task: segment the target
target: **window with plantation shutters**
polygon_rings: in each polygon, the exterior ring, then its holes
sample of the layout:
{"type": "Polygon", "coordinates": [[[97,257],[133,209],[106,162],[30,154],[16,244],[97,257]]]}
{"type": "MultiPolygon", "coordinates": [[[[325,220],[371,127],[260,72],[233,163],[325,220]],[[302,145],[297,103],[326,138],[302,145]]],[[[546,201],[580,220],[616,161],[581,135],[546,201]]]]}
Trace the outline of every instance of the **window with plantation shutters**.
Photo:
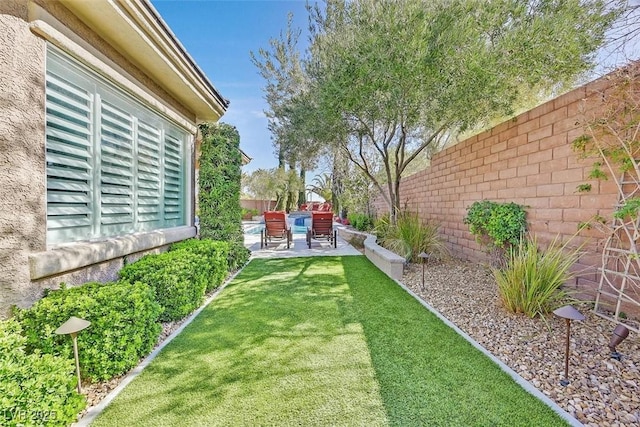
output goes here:
{"type": "Polygon", "coordinates": [[[48,49],[46,86],[47,238],[49,244],[95,239],[137,232],[186,225],[186,194],[185,187],[186,161],[185,148],[188,134],[158,114],[140,104],[98,76],[80,66],[52,47],[48,49]]]}

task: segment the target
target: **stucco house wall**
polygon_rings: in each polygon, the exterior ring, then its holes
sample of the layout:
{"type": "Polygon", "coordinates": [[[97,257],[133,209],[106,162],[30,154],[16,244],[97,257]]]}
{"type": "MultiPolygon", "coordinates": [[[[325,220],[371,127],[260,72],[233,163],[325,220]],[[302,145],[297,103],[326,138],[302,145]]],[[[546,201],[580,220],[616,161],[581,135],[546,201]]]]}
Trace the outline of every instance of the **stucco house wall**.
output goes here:
{"type": "Polygon", "coordinates": [[[11,306],[27,307],[40,298],[45,288],[55,288],[62,282],[75,285],[94,280],[103,281],[114,280],[123,263],[136,259],[145,253],[161,251],[170,243],[194,236],[195,150],[198,142],[197,124],[202,121],[217,121],[228,105],[169,31],[147,0],[86,1],[82,0],[5,0],[0,3],[0,114],[0,318],[9,316],[11,306]],[[45,91],[47,52],[52,46],[130,96],[191,136],[186,149],[188,176],[184,185],[189,194],[185,226],[64,244],[47,243],[47,203],[45,91]],[[123,41],[127,36],[130,44],[123,41]]]}

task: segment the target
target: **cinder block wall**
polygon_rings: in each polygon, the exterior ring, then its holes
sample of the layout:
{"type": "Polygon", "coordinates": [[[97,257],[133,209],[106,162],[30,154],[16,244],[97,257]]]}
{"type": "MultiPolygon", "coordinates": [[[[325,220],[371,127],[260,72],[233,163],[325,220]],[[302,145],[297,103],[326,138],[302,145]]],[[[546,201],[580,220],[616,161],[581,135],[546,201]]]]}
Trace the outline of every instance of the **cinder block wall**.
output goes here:
{"type": "MultiPolygon", "coordinates": [[[[487,261],[487,256],[476,242],[463,221],[469,206],[475,201],[486,200],[501,202],[513,202],[526,206],[529,230],[536,235],[543,246],[558,235],[566,239],[575,234],[580,223],[588,220],[596,214],[609,218],[618,197],[614,182],[587,180],[593,160],[579,160],[570,143],[583,132],[579,123],[584,108],[597,108],[600,93],[607,87],[608,81],[604,78],[585,85],[537,107],[478,135],[472,137],[435,155],[429,168],[405,179],[401,186],[401,205],[427,219],[439,223],[441,233],[455,257],[476,261],[487,261]],[[578,193],[575,188],[586,181],[594,186],[590,193],[578,193]]],[[[600,246],[603,235],[595,230],[585,230],[575,239],[576,244],[585,242],[586,253],[575,268],[582,272],[575,284],[582,293],[592,295],[597,285],[596,269],[600,263],[600,246]]],[[[375,204],[379,213],[388,210],[380,198],[375,204]]]]}

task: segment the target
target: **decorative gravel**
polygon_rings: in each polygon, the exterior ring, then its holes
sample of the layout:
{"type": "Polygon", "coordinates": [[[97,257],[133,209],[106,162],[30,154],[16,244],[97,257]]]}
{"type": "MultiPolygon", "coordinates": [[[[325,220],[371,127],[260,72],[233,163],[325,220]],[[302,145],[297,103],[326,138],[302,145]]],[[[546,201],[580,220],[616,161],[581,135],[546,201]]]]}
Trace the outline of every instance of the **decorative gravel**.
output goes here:
{"type": "Polygon", "coordinates": [[[550,315],[543,319],[535,319],[507,312],[500,304],[495,281],[488,267],[457,260],[443,261],[430,261],[425,266],[424,290],[422,290],[422,265],[411,264],[405,268],[403,283],[448,319],[586,426],[640,426],[640,340],[634,331],[616,349],[623,354],[622,362],[610,358],[608,344],[615,324],[594,314],[586,303],[573,305],[587,317],[585,321],[572,321],[571,326],[569,383],[566,387],[559,385],[564,376],[566,321],[550,315]]]}

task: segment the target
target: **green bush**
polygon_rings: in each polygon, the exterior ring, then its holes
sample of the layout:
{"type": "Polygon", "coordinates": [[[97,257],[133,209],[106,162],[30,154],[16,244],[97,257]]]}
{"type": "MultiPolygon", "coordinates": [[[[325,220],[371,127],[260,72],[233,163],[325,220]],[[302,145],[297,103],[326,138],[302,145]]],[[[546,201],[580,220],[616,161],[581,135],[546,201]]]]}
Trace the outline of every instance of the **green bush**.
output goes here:
{"type": "Polygon", "coordinates": [[[383,240],[388,233],[391,226],[390,215],[386,213],[374,221],[374,226],[373,231],[376,235],[378,241],[383,240]]]}
{"type": "Polygon", "coordinates": [[[21,324],[27,339],[27,350],[37,349],[48,354],[60,355],[66,358],[73,358],[72,341],[68,336],[60,336],[53,332],[73,315],[91,322],[90,326],[78,334],[78,342],[80,365],[84,378],[94,381],[106,380],[126,372],[131,368],[137,365],[140,359],[149,353],[156,343],[162,327],[157,322],[162,308],[154,301],[153,289],[141,283],[116,282],[104,284],[92,282],[78,287],[68,288],[52,291],[30,308],[16,311],[16,317],[21,324]]]}
{"type": "Polygon", "coordinates": [[[373,219],[369,216],[365,214],[353,213],[355,214],[348,214],[347,217],[351,226],[360,231],[367,231],[373,228],[373,219]]]}
{"type": "Polygon", "coordinates": [[[438,233],[439,225],[428,222],[423,223],[416,213],[411,213],[405,212],[398,215],[395,227],[392,225],[386,227],[386,232],[383,238],[379,239],[380,244],[384,247],[404,257],[411,262],[415,262],[419,261],[418,255],[422,252],[441,258],[448,255],[448,250],[444,243],[440,238],[438,233]]]}
{"type": "Polygon", "coordinates": [[[125,266],[119,273],[121,278],[131,282],[141,282],[147,284],[155,290],[155,298],[163,310],[160,316],[159,321],[172,321],[184,318],[202,304],[207,283],[207,276],[209,269],[206,258],[187,250],[176,250],[163,253],[147,255],[133,263],[125,266]]]}
{"type": "Polygon", "coordinates": [[[499,203],[485,200],[474,202],[468,209],[467,215],[464,219],[464,223],[469,225],[469,230],[476,238],[478,242],[488,245],[490,247],[505,248],[511,245],[518,245],[522,235],[526,230],[526,213],[523,207],[513,202],[507,203],[499,203]]]}
{"type": "Polygon", "coordinates": [[[223,123],[203,123],[199,127],[202,138],[199,161],[200,165],[198,180],[199,191],[198,199],[201,237],[215,240],[231,242],[243,242],[243,236],[241,219],[242,215],[242,209],[240,205],[241,173],[242,160],[239,147],[240,139],[239,133],[234,126],[223,123]]]}
{"type": "Polygon", "coordinates": [[[26,340],[21,334],[21,326],[14,318],[0,322],[0,426],[34,426],[38,425],[55,426],[67,426],[76,420],[77,415],[85,406],[85,398],[76,392],[76,382],[74,360],[41,353],[37,351],[28,355],[25,350],[26,340]]]}
{"type": "Polygon", "coordinates": [[[515,313],[523,313],[530,317],[547,313],[557,307],[567,294],[560,287],[574,276],[569,269],[580,258],[580,248],[570,250],[556,238],[544,252],[538,249],[537,238],[523,239],[509,251],[506,266],[501,269],[494,268],[493,272],[498,285],[500,298],[506,308],[515,313]]]}
{"type": "Polygon", "coordinates": [[[203,263],[204,269],[202,272],[206,277],[206,283],[205,292],[208,292],[220,286],[227,276],[229,269],[229,252],[230,246],[227,242],[215,241],[208,239],[189,239],[172,245],[169,251],[175,251],[180,250],[189,252],[194,256],[203,257],[205,262],[203,263]]]}
{"type": "Polygon", "coordinates": [[[251,252],[250,250],[246,248],[242,242],[229,242],[229,248],[228,267],[229,271],[235,271],[242,267],[245,263],[246,264],[250,256],[251,252]]]}

